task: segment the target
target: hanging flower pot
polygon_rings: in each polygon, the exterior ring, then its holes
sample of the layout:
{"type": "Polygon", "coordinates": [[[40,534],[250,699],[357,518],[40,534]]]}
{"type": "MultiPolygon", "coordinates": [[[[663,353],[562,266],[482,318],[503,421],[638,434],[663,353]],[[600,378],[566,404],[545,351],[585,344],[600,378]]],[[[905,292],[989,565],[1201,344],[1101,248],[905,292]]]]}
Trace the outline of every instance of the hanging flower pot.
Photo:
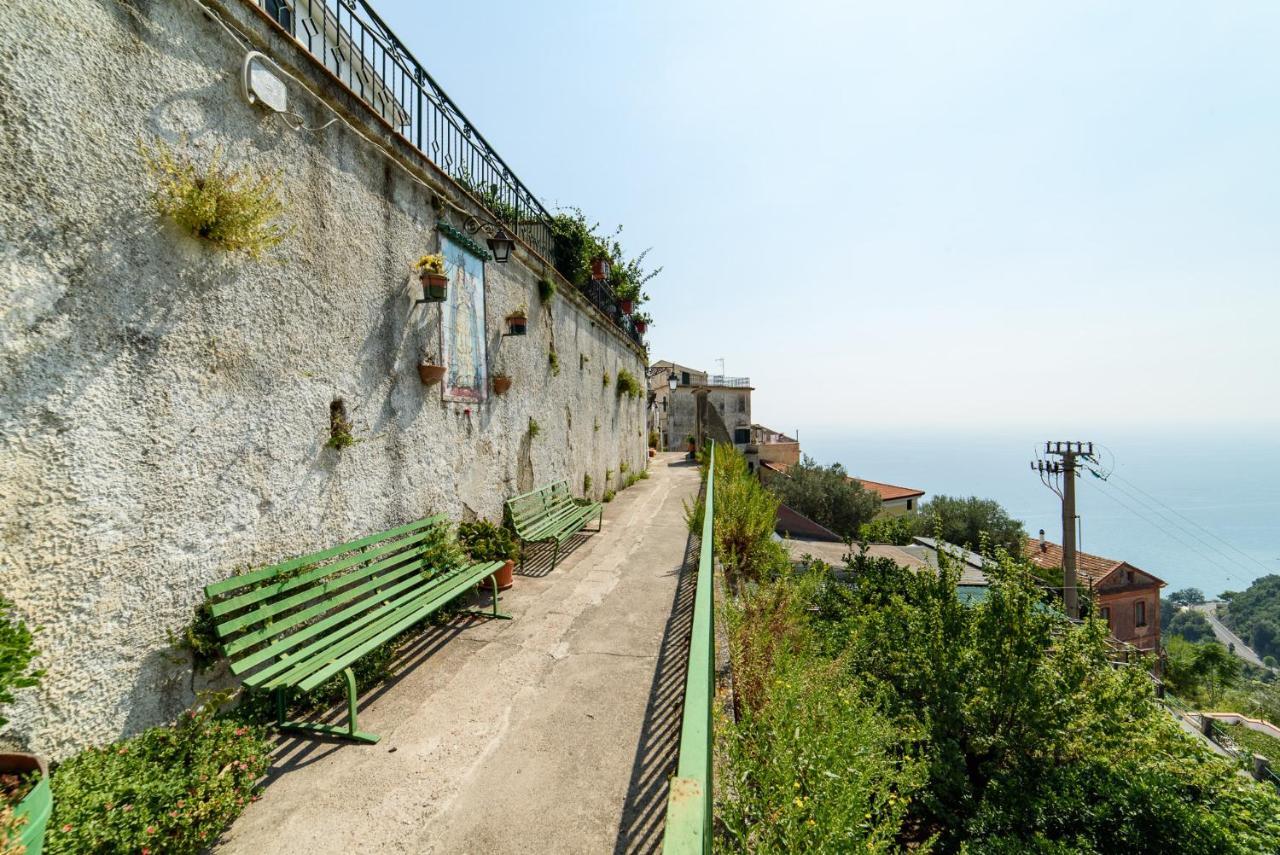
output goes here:
{"type": "Polygon", "coordinates": [[[591,279],[594,281],[603,281],[609,278],[609,262],[607,258],[603,256],[597,256],[591,260],[591,279]]]}
{"type": "Polygon", "coordinates": [[[413,266],[418,275],[423,287],[424,297],[422,302],[443,302],[447,297],[448,278],[445,271],[444,259],[442,254],[431,254],[422,256],[413,266]]]}
{"type": "Polygon", "coordinates": [[[495,374],[492,378],[492,382],[493,390],[496,395],[504,395],[510,388],[512,384],[511,378],[504,374],[495,374]]]}
{"type": "Polygon", "coordinates": [[[446,367],[425,362],[420,362],[417,367],[421,382],[425,385],[431,385],[439,382],[444,378],[446,371],[446,367]]]}
{"type": "Polygon", "coordinates": [[[650,315],[640,312],[632,315],[631,320],[635,330],[639,335],[643,335],[647,332],[647,327],[651,320],[650,315]]]}
{"type": "Polygon", "coordinates": [[[506,321],[510,335],[514,335],[523,336],[527,334],[527,314],[525,310],[521,309],[510,314],[506,317],[506,321]]]}
{"type": "Polygon", "coordinates": [[[633,300],[629,298],[624,298],[619,300],[619,308],[624,315],[631,315],[633,311],[633,300]]]}

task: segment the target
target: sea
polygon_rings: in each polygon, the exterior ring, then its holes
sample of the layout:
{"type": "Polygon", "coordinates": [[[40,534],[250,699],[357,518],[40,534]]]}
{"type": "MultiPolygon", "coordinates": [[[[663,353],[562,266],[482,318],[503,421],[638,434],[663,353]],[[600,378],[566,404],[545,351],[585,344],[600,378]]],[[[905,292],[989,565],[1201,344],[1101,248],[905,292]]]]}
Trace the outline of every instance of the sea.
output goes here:
{"type": "Polygon", "coordinates": [[[1044,457],[1044,440],[1093,440],[1098,459],[1077,480],[1080,550],[1125,561],[1166,581],[1165,594],[1194,586],[1212,599],[1225,590],[1242,590],[1262,574],[1280,574],[1280,437],[1271,432],[1096,432],[1079,436],[1044,436],[1031,431],[963,432],[927,430],[863,431],[836,429],[800,430],[801,451],[822,464],[842,463],[851,475],[924,490],[929,495],[975,496],[995,499],[1034,536],[1043,528],[1048,539],[1060,543],[1062,531],[1060,500],[1030,468],[1031,461],[1044,457]]]}

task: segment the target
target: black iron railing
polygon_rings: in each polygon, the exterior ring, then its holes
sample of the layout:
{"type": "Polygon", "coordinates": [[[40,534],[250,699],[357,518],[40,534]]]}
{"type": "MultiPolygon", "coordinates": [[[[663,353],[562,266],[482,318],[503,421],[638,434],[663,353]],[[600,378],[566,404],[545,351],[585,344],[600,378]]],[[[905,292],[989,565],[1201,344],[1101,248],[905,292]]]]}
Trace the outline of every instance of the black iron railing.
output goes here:
{"type": "MultiPolygon", "coordinates": [[[[281,26],[424,155],[472,193],[503,225],[549,261],[555,258],[551,215],[365,0],[250,0],[281,26]]],[[[591,281],[577,288],[634,342],[644,345],[630,318],[623,315],[607,283],[591,281]]]]}
{"type": "Polygon", "coordinates": [[[506,228],[548,259],[553,258],[551,215],[523,183],[365,0],[250,0],[287,30],[314,56],[430,160],[473,192],[506,228]]]}

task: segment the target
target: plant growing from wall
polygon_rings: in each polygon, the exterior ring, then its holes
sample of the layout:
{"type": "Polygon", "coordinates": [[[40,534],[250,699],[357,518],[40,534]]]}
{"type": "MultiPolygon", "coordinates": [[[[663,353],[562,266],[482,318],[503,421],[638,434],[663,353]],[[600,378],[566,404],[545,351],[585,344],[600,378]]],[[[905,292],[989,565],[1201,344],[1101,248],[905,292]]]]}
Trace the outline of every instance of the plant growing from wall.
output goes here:
{"type": "Polygon", "coordinates": [[[589,357],[584,353],[580,353],[580,371],[584,369],[586,364],[589,362],[589,357]]]}
{"type": "Polygon", "coordinates": [[[614,490],[610,489],[605,491],[602,497],[602,502],[607,503],[611,502],[615,498],[616,494],[614,490]]]}
{"type": "Polygon", "coordinates": [[[544,304],[548,303],[554,296],[556,292],[556,284],[548,278],[539,278],[537,284],[538,292],[540,301],[544,304]]]}
{"type": "Polygon", "coordinates": [[[261,173],[247,166],[232,168],[225,165],[221,146],[215,148],[207,160],[202,162],[193,157],[176,151],[159,138],[149,145],[139,141],[138,148],[153,183],[152,198],[158,213],[172,220],[191,235],[229,252],[242,252],[257,260],[291,234],[293,228],[284,226],[278,220],[286,209],[280,195],[280,172],[261,173]]]}
{"type": "Polygon", "coordinates": [[[592,480],[590,474],[584,474],[583,479],[583,493],[586,494],[590,492],[592,485],[592,480]]]}
{"type": "Polygon", "coordinates": [[[602,385],[607,388],[611,382],[611,378],[609,373],[607,370],[603,372],[602,379],[602,385]]]}
{"type": "MultiPolygon", "coordinates": [[[[44,671],[30,667],[38,652],[34,645],[33,633],[15,613],[13,604],[0,595],[0,705],[9,705],[15,700],[13,691],[38,685],[44,671]]],[[[9,721],[0,714],[0,727],[9,721]]]]}
{"type": "Polygon", "coordinates": [[[597,416],[594,420],[593,431],[595,432],[599,432],[601,425],[597,416]]]}
{"type": "Polygon", "coordinates": [[[527,432],[530,439],[536,438],[540,432],[540,427],[537,421],[533,417],[529,417],[528,426],[528,430],[527,432]]]}
{"type": "Polygon", "coordinates": [[[618,373],[616,386],[618,397],[627,396],[634,398],[638,398],[642,393],[642,386],[636,377],[632,373],[625,369],[619,369],[618,373]]]}
{"type": "Polygon", "coordinates": [[[325,445],[329,448],[339,451],[356,443],[357,441],[351,431],[352,425],[347,413],[344,401],[336,398],[330,405],[330,436],[325,445]]]}
{"type": "Polygon", "coordinates": [[[549,350],[548,359],[551,372],[553,376],[559,376],[560,372],[560,363],[558,354],[553,345],[549,350]]]}

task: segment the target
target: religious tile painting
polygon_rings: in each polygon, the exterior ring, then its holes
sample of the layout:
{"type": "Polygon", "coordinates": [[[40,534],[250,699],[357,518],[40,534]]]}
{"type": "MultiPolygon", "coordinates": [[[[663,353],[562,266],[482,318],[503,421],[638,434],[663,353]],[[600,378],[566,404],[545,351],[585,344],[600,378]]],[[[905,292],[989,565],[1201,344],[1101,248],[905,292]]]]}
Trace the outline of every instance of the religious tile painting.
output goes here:
{"type": "Polygon", "coordinates": [[[487,398],[487,359],[485,325],[484,263],[474,255],[442,234],[441,249],[444,256],[449,280],[448,297],[443,306],[442,341],[446,371],[443,394],[446,401],[479,402],[487,398]]]}

